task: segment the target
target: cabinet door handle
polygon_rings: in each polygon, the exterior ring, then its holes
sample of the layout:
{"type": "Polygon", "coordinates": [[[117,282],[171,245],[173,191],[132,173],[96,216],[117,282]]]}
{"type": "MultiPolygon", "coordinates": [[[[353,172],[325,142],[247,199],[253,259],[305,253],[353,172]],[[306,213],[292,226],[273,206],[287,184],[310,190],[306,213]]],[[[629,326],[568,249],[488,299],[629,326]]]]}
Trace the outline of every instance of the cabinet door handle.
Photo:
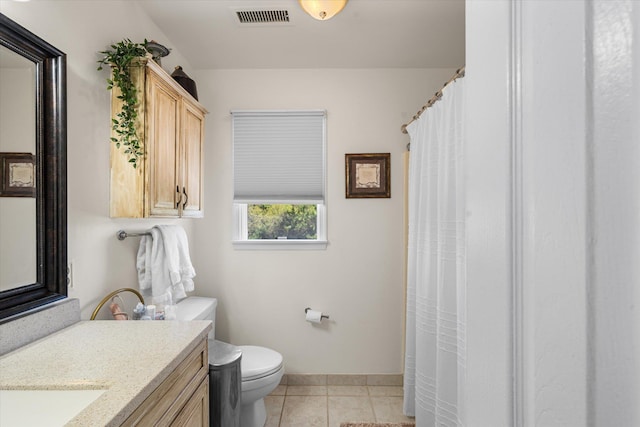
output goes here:
{"type": "Polygon", "coordinates": [[[180,192],[179,186],[176,186],[176,191],[178,195],[178,197],[176,203],[176,209],[179,209],[179,206],[182,199],[182,196],[180,192]]]}
{"type": "Polygon", "coordinates": [[[185,209],[188,202],[188,196],[186,192],[185,187],[183,187],[183,193],[185,197],[185,200],[183,204],[183,209],[185,209]]]}

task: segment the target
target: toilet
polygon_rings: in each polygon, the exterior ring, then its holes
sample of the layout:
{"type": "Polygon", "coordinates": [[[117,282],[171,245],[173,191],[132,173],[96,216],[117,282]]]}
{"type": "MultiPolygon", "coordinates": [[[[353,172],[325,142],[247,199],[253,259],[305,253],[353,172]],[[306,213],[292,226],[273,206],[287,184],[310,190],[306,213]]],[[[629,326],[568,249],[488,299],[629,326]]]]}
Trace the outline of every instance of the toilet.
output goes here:
{"type": "MultiPolygon", "coordinates": [[[[240,427],[264,427],[266,420],[266,411],[264,398],[277,387],[284,373],[283,358],[281,354],[271,349],[258,346],[247,345],[239,347],[243,353],[240,361],[242,381],[241,391],[240,427]]],[[[215,315],[218,299],[201,297],[188,297],[178,302],[176,310],[177,320],[187,321],[192,320],[210,320],[214,322],[209,337],[210,344],[215,338],[215,315]]]]}

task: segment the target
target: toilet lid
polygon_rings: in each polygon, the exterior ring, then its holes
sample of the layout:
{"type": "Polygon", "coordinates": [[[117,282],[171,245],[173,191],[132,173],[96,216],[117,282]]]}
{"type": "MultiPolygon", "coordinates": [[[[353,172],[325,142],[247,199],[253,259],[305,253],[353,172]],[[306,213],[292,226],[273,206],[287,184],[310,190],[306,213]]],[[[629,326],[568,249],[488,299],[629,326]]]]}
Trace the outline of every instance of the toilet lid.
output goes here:
{"type": "Polygon", "coordinates": [[[245,381],[257,379],[271,374],[279,370],[282,366],[283,358],[281,354],[273,350],[264,347],[254,346],[240,346],[242,351],[241,366],[241,370],[242,380],[245,381]]]}

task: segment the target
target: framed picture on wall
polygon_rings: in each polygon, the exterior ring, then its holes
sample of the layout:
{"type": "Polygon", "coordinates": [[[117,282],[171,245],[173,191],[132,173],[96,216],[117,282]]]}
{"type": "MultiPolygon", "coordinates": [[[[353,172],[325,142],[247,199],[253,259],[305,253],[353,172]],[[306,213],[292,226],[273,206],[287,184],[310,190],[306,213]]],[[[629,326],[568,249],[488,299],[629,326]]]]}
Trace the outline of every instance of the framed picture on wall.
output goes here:
{"type": "Polygon", "coordinates": [[[372,153],[368,154],[345,154],[346,196],[346,198],[390,198],[390,153],[372,153]]]}
{"type": "Polygon", "coordinates": [[[30,153],[12,153],[2,152],[0,155],[0,168],[1,172],[0,197],[35,197],[35,190],[36,186],[35,177],[35,156],[30,153]]]}

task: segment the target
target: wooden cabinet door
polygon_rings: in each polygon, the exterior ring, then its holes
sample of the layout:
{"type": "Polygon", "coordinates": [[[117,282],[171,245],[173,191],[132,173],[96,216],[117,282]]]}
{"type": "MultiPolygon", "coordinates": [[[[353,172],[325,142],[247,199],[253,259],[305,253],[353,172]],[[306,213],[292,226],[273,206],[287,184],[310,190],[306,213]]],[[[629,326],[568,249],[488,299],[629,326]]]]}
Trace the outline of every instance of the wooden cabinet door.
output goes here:
{"type": "Polygon", "coordinates": [[[183,139],[182,144],[183,184],[183,198],[181,202],[182,217],[203,217],[202,202],[202,183],[203,175],[202,158],[204,135],[204,116],[201,110],[197,108],[185,99],[183,105],[182,117],[183,139]]]}
{"type": "Polygon", "coordinates": [[[210,425],[209,419],[210,415],[209,410],[209,378],[208,376],[203,379],[200,385],[180,412],[172,423],[172,425],[184,427],[206,427],[210,425]]]}
{"type": "Polygon", "coordinates": [[[149,161],[149,167],[147,199],[148,216],[171,216],[175,217],[179,215],[180,187],[178,154],[179,156],[181,103],[179,94],[149,70],[147,84],[147,122],[148,138],[147,153],[149,161]]]}
{"type": "Polygon", "coordinates": [[[121,426],[124,427],[143,426],[170,427],[176,426],[183,427],[209,427],[209,380],[208,343],[206,336],[191,353],[187,355],[169,375],[132,413],[121,426]]]}

